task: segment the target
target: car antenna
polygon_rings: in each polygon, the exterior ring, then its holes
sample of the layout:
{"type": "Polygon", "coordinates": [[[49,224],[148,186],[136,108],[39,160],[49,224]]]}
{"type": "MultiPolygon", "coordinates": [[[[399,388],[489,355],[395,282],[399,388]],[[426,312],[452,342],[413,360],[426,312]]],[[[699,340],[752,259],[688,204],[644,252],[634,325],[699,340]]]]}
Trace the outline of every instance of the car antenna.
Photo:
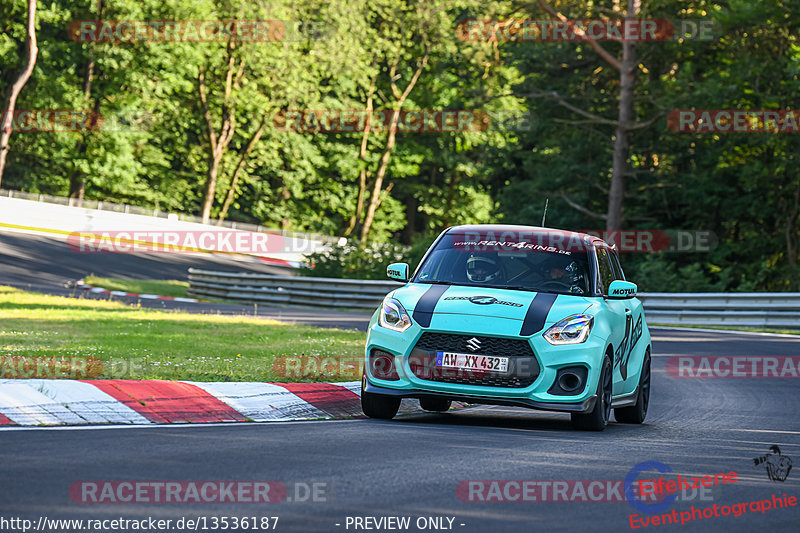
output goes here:
{"type": "Polygon", "coordinates": [[[549,198],[546,198],[546,201],[544,209],[543,214],[542,220],[541,227],[545,227],[545,223],[546,219],[547,209],[549,201],[549,198]]]}

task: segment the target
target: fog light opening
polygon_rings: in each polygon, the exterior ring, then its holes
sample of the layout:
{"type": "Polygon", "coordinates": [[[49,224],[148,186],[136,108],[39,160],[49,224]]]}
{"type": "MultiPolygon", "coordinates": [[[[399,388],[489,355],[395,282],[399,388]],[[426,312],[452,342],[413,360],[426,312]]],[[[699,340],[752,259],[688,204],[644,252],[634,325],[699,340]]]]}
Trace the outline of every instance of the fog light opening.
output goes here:
{"type": "Polygon", "coordinates": [[[374,349],[370,355],[369,361],[371,374],[377,379],[390,380],[398,380],[399,376],[395,364],[395,356],[382,350],[374,349]]]}
{"type": "Polygon", "coordinates": [[[582,385],[582,381],[581,377],[576,374],[572,372],[563,372],[559,379],[559,385],[564,391],[568,392],[572,392],[578,390],[582,385]]]}

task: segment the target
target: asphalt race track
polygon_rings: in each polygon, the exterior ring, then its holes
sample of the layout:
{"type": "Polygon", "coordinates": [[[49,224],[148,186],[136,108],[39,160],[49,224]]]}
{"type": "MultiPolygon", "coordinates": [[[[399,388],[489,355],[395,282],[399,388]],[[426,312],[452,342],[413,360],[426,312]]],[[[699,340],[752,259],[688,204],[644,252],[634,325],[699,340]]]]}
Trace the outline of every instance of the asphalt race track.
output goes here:
{"type": "MultiPolygon", "coordinates": [[[[53,237],[12,232],[0,232],[0,284],[30,290],[63,296],[75,296],[107,299],[108,295],[95,295],[69,288],[70,284],[90,274],[104,277],[161,280],[187,280],[189,267],[222,271],[251,271],[269,274],[290,275],[292,271],[282,267],[259,262],[254,259],[241,260],[218,254],[121,254],[109,253],[83,254],[70,251],[64,240],[53,237]]],[[[364,329],[369,317],[363,313],[350,313],[265,306],[251,306],[202,302],[192,303],[141,299],[115,296],[114,299],[129,303],[139,303],[142,307],[178,310],[195,313],[246,314],[293,323],[327,327],[364,329]]]]}
{"type": "MultiPolygon", "coordinates": [[[[800,398],[796,379],[676,379],[664,372],[667,358],[675,354],[742,356],[798,355],[800,341],[787,338],[654,329],[653,394],[650,412],[644,426],[611,425],[602,433],[573,432],[565,415],[501,407],[476,407],[441,415],[417,414],[393,421],[361,419],[343,421],[104,429],[37,429],[0,431],[0,455],[4,487],[0,501],[0,516],[101,519],[153,517],[167,519],[210,517],[279,516],[278,531],[356,531],[346,517],[392,516],[455,518],[452,529],[465,532],[524,531],[630,531],[629,514],[641,514],[626,502],[472,502],[459,500],[456,489],[463,480],[623,480],[635,464],[658,460],[673,470],[666,478],[738,472],[737,482],[674,504],[663,513],[769,499],[774,494],[800,495],[800,472],[795,468],[784,482],[770,481],[763,467],[755,467],[753,459],[768,453],[769,446],[778,445],[783,455],[800,462],[800,398]],[[302,498],[312,483],[324,483],[316,501],[284,501],[280,503],[75,504],[67,494],[71,484],[81,481],[127,481],[279,481],[302,498]]],[[[716,531],[798,531],[800,507],[791,507],[670,525],[650,526],[647,530],[716,531]]]]}
{"type": "MultiPolygon", "coordinates": [[[[354,527],[356,517],[411,517],[411,527],[402,531],[435,531],[434,524],[462,532],[631,531],[630,515],[656,516],[671,513],[771,499],[773,495],[800,497],[800,468],[795,467],[784,481],[770,481],[764,466],[753,463],[777,444],[784,458],[800,465],[800,380],[789,378],[675,378],[665,371],[671,356],[800,356],[800,339],[653,328],[653,394],[646,424],[638,427],[613,423],[602,434],[573,431],[566,415],[503,407],[473,407],[442,414],[410,414],[392,421],[361,419],[283,423],[91,428],[33,428],[0,430],[0,531],[21,531],[19,524],[3,523],[1,519],[79,519],[199,519],[198,531],[217,531],[212,522],[223,517],[279,517],[276,531],[397,531],[366,520],[354,527]],[[275,503],[82,503],[70,497],[70,486],[85,481],[176,482],[280,482],[288,495],[275,503]],[[625,500],[623,480],[635,466],[647,461],[659,462],[672,471],[662,475],[648,467],[640,479],[737,473],[737,482],[703,492],[688,491],[654,515],[638,510],[625,500]],[[528,501],[470,501],[470,492],[456,491],[470,480],[482,482],[477,493],[491,500],[491,479],[539,482],[528,501]],[[597,479],[613,501],[591,501],[570,489],[556,501],[538,501],[561,480],[583,480],[583,488],[597,479]],[[434,517],[444,521],[425,523],[418,529],[417,518],[434,517]]],[[[72,293],[62,284],[91,272],[104,276],[137,275],[144,278],[182,279],[188,266],[274,271],[274,267],[179,255],[138,257],[107,254],[81,256],[69,253],[56,239],[4,233],[0,235],[0,283],[56,294],[72,293]]],[[[715,517],[638,529],[662,531],[798,531],[800,506],[715,517]]],[[[282,313],[300,322],[341,327],[364,327],[365,315],[279,309],[258,310],[266,316],[282,313]]],[[[192,312],[247,312],[251,308],[213,304],[183,305],[192,312]]],[[[506,495],[495,493],[494,499],[521,497],[514,489],[506,495]]],[[[107,525],[101,531],[121,531],[126,529],[107,525]]],[[[64,526],[41,531],[74,531],[64,526]]],[[[174,531],[195,530],[184,524],[174,531]]]]}

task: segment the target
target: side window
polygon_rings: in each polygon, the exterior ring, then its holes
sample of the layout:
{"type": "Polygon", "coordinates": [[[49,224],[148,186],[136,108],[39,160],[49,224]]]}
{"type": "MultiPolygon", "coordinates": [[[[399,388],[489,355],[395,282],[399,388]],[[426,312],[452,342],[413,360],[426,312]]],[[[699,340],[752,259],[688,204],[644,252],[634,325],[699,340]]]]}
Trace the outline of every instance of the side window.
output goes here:
{"type": "Polygon", "coordinates": [[[622,270],[618,255],[616,251],[609,253],[612,260],[612,265],[614,269],[615,277],[616,280],[625,280],[624,272],[622,270]]]}
{"type": "Polygon", "coordinates": [[[608,295],[608,289],[611,282],[614,281],[614,273],[608,252],[603,248],[596,248],[601,286],[602,292],[604,295],[608,295]]]}
{"type": "Polygon", "coordinates": [[[442,250],[434,250],[427,258],[424,264],[417,275],[416,280],[419,281],[434,280],[438,279],[445,255],[446,255],[446,251],[442,250]]]}

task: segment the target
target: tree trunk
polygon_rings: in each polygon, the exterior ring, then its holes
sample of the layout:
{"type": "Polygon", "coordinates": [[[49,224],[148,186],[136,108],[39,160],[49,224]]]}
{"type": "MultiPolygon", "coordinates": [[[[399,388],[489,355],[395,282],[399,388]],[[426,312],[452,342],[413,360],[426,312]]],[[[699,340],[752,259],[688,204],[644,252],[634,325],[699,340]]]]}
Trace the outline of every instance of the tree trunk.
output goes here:
{"type": "Polygon", "coordinates": [[[221,160],[221,153],[219,157],[214,152],[209,158],[207,177],[204,189],[204,200],[202,210],[202,223],[207,224],[210,220],[210,216],[211,210],[215,196],[219,165],[221,160]]]}
{"type": "Polygon", "coordinates": [[[12,131],[13,116],[18,95],[31,76],[35,65],[38,52],[35,23],[37,4],[36,0],[28,0],[27,25],[27,48],[28,54],[26,64],[16,81],[12,84],[6,104],[2,110],[3,118],[0,130],[0,182],[1,184],[8,152],[10,148],[9,144],[12,131]]]}
{"type": "Polygon", "coordinates": [[[236,189],[238,185],[238,180],[241,173],[247,162],[249,155],[262,136],[266,123],[267,114],[265,113],[256,131],[251,138],[242,154],[235,170],[232,176],[230,185],[226,195],[219,219],[218,224],[219,226],[227,215],[228,210],[236,194],[236,189]]]}
{"type": "MultiPolygon", "coordinates": [[[[602,58],[620,72],[620,86],[618,120],[615,125],[615,135],[612,159],[612,178],[609,190],[607,211],[605,215],[590,213],[586,208],[581,208],[572,202],[562,192],[562,196],[572,207],[597,218],[606,218],[606,230],[618,230],[622,227],[625,183],[628,170],[628,161],[630,146],[630,132],[633,126],[643,127],[634,123],[634,93],[635,73],[637,66],[635,41],[622,41],[623,54],[621,62],[605,49],[596,40],[590,39],[585,42],[602,58]]],[[[544,0],[538,0],[539,6],[549,14],[565,23],[571,23],[567,17],[554,9],[544,0]]],[[[625,18],[636,18],[640,12],[641,0],[628,0],[625,18]]],[[[599,123],[606,123],[610,121],[576,108],[563,101],[558,101],[561,105],[599,123]]],[[[619,0],[615,4],[615,11],[619,10],[619,0]]],[[[656,121],[656,116],[653,120],[643,125],[656,121]]]]}
{"type": "Polygon", "coordinates": [[[381,200],[380,195],[382,190],[383,182],[396,141],[396,127],[399,117],[400,109],[398,106],[393,112],[390,124],[390,129],[383,155],[382,155],[371,194],[367,211],[361,233],[361,242],[366,243],[371,226],[374,220],[374,215],[381,200]]]}
{"type": "Polygon", "coordinates": [[[203,224],[209,223],[211,212],[215,198],[218,175],[222,161],[236,129],[235,114],[235,102],[231,104],[231,99],[233,88],[238,87],[244,65],[243,61],[240,62],[237,73],[236,62],[234,55],[235,45],[232,41],[228,41],[228,61],[221,113],[221,122],[219,134],[215,129],[208,102],[208,92],[205,76],[205,70],[201,65],[198,75],[198,90],[203,114],[206,124],[210,150],[208,158],[208,169],[206,181],[204,188],[204,196],[201,215],[203,224]]]}
{"type": "Polygon", "coordinates": [[[375,89],[376,77],[371,80],[366,103],[366,118],[365,127],[362,138],[358,161],[361,167],[359,174],[359,187],[355,211],[349,221],[348,226],[343,235],[348,237],[358,226],[361,221],[366,193],[367,183],[367,172],[365,164],[365,159],[367,154],[368,140],[370,133],[373,108],[373,97],[375,89]]]}
{"type": "MultiPolygon", "coordinates": [[[[628,171],[628,161],[630,145],[630,132],[629,127],[634,118],[634,92],[636,61],[636,41],[628,40],[622,43],[623,53],[620,71],[620,87],[618,120],[615,130],[615,138],[612,162],[612,176],[609,192],[606,222],[606,230],[611,231],[620,230],[622,225],[625,184],[626,175],[628,171]]],[[[626,18],[634,18],[638,13],[639,0],[628,0],[628,6],[626,18]]]]}
{"type": "Polygon", "coordinates": [[[374,218],[375,213],[381,201],[381,194],[383,182],[396,141],[397,125],[401,109],[417,82],[428,61],[430,49],[426,47],[425,53],[418,63],[415,71],[407,86],[401,93],[395,84],[396,64],[392,65],[390,72],[391,88],[396,101],[395,106],[389,126],[389,132],[385,148],[379,165],[364,222],[362,226],[360,239],[362,243],[366,243],[374,218]]]}
{"type": "Polygon", "coordinates": [[[76,199],[78,200],[78,206],[81,206],[85,195],[86,181],[83,175],[76,171],[70,176],[69,198],[76,199]]]}

